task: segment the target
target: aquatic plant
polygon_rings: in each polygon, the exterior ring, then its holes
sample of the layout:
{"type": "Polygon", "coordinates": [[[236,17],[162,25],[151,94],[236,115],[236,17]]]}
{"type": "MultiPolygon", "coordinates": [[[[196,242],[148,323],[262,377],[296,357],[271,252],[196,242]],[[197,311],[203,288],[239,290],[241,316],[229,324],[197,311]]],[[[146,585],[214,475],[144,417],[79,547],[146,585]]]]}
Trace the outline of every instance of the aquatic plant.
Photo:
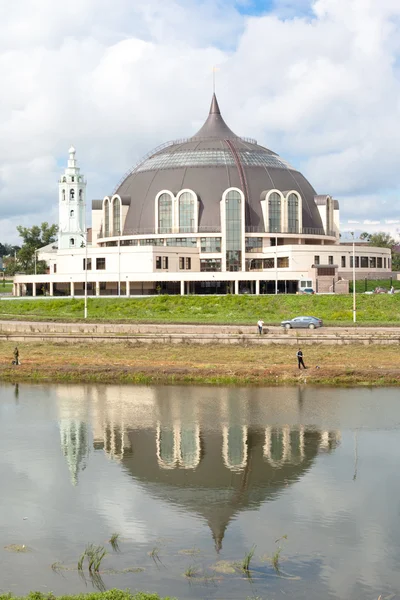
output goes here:
{"type": "Polygon", "coordinates": [[[119,536],[120,534],[114,532],[111,536],[109,540],[110,545],[111,543],[112,549],[116,552],[120,551],[119,550],[119,542],[118,544],[119,536]]]}
{"type": "Polygon", "coordinates": [[[253,546],[249,552],[245,554],[244,558],[241,564],[242,571],[249,572],[250,568],[250,564],[255,552],[256,545],[253,545],[253,546]]]}
{"type": "Polygon", "coordinates": [[[86,548],[80,557],[78,561],[78,570],[82,572],[85,558],[87,558],[88,563],[88,567],[89,573],[95,573],[99,572],[100,566],[102,561],[104,557],[107,553],[103,546],[97,546],[93,544],[88,544],[86,548]]]}
{"type": "Polygon", "coordinates": [[[196,576],[198,572],[198,570],[195,566],[191,565],[189,565],[184,574],[186,578],[191,578],[196,576]]]}
{"type": "MultiPolygon", "coordinates": [[[[279,574],[280,571],[279,566],[279,562],[280,556],[282,549],[279,545],[272,557],[272,564],[276,572],[279,574]]],[[[279,538],[275,541],[276,544],[282,541],[283,540],[287,540],[287,534],[285,534],[279,538]]]]}

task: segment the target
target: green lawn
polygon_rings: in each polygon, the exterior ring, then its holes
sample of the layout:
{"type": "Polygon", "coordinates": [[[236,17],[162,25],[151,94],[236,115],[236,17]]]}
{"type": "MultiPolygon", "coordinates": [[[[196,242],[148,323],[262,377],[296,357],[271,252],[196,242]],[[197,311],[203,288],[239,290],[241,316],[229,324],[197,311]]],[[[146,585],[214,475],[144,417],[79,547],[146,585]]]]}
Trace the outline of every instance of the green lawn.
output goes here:
{"type": "MultiPolygon", "coordinates": [[[[393,278],[391,283],[391,279],[384,279],[378,280],[366,279],[356,280],[356,293],[363,293],[366,291],[373,291],[377,287],[381,287],[389,290],[392,284],[395,290],[400,290],[400,283],[397,279],[393,278]]],[[[349,280],[349,287],[351,294],[353,290],[353,280],[349,280]]]]}
{"type": "Polygon", "coordinates": [[[0,294],[5,293],[11,293],[12,291],[13,286],[13,282],[9,280],[6,280],[4,281],[0,279],[0,294]]]}
{"type": "MultiPolygon", "coordinates": [[[[149,298],[88,298],[88,319],[94,321],[190,323],[241,324],[255,324],[260,317],[267,324],[277,324],[282,320],[301,315],[312,315],[322,318],[326,324],[347,325],[352,323],[352,295],[276,295],[252,296],[248,295],[206,296],[174,296],[162,295],[149,298]]],[[[83,299],[38,299],[32,300],[22,300],[16,299],[0,301],[0,317],[63,320],[83,320],[83,299]]],[[[367,325],[389,324],[396,325],[400,324],[400,294],[390,295],[370,295],[358,294],[357,299],[357,323],[367,325]]]]}

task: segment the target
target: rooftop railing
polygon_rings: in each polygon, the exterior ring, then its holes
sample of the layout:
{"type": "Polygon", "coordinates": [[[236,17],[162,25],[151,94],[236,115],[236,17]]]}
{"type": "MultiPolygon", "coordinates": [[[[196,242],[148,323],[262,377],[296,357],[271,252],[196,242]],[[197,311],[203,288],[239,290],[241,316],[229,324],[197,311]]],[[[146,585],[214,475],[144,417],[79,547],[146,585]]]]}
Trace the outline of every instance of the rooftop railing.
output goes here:
{"type": "MultiPolygon", "coordinates": [[[[163,236],[167,235],[182,236],[191,236],[195,234],[222,234],[220,226],[201,226],[194,228],[185,226],[181,228],[170,228],[162,227],[157,230],[154,228],[136,228],[124,229],[122,233],[110,231],[106,233],[101,230],[96,239],[101,239],[113,237],[125,236],[163,236]]],[[[299,228],[285,227],[271,229],[260,226],[245,226],[245,234],[261,234],[259,235],[269,234],[271,237],[283,235],[310,235],[335,237],[336,235],[334,231],[325,232],[322,228],[311,228],[307,227],[299,228]]]]}

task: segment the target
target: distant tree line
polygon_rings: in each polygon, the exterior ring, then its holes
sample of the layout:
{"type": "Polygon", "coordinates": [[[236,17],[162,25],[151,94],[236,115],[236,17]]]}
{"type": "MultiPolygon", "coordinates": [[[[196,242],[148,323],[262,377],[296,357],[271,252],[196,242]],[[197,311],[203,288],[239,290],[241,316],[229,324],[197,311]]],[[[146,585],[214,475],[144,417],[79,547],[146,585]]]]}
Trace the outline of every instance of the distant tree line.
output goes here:
{"type": "Polygon", "coordinates": [[[378,247],[390,248],[392,251],[392,271],[400,271],[400,246],[389,233],[379,232],[372,234],[365,232],[360,235],[360,239],[365,240],[369,246],[378,247]]]}
{"type": "Polygon", "coordinates": [[[58,226],[54,224],[50,225],[44,221],[40,226],[35,225],[30,228],[21,226],[17,226],[17,230],[23,242],[21,246],[13,246],[9,244],[0,244],[0,254],[3,258],[3,266],[6,275],[13,276],[18,272],[22,272],[26,274],[31,274],[35,273],[35,262],[36,264],[36,274],[45,274],[47,266],[45,261],[36,261],[36,251],[39,249],[56,241],[58,230],[58,226]]]}

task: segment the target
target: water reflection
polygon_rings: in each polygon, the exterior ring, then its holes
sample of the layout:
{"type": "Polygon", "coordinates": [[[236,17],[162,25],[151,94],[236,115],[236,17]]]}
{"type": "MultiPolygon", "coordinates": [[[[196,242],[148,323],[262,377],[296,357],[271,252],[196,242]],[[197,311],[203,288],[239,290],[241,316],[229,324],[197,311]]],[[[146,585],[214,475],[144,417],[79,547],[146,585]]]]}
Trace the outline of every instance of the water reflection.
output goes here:
{"type": "Polygon", "coordinates": [[[222,401],[215,402],[215,392],[188,390],[184,397],[172,388],[155,388],[146,390],[146,394],[126,396],[122,389],[110,386],[105,388],[88,388],[84,391],[87,401],[71,406],[70,397],[63,399],[60,389],[60,412],[68,412],[68,418],[60,421],[61,442],[63,453],[67,461],[73,485],[78,484],[78,471],[84,469],[89,455],[89,441],[88,422],[92,427],[93,449],[103,451],[110,460],[119,462],[134,480],[141,482],[151,496],[200,516],[208,523],[217,551],[221,549],[226,529],[239,512],[258,507],[266,501],[274,499],[281,490],[301,478],[309,469],[318,453],[333,451],[340,441],[340,432],[305,427],[297,424],[270,424],[274,419],[273,403],[266,403],[263,395],[253,391],[247,398],[245,390],[239,395],[237,390],[221,390],[222,401]],[[82,406],[86,412],[87,423],[83,422],[82,406]],[[62,405],[68,401],[68,408],[62,405]]]}

